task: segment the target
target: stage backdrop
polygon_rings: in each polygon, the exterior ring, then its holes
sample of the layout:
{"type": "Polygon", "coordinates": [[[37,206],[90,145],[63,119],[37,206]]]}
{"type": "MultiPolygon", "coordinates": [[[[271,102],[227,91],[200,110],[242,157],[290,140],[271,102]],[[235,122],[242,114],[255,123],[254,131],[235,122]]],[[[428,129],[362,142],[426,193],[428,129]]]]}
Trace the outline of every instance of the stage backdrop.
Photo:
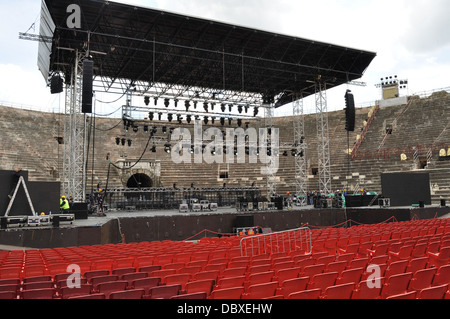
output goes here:
{"type": "Polygon", "coordinates": [[[381,174],[382,190],[383,197],[390,198],[391,206],[397,207],[400,206],[410,206],[422,202],[426,205],[431,205],[431,191],[429,173],[421,172],[409,172],[405,173],[385,173],[381,174]]]}
{"type": "MultiPolygon", "coordinates": [[[[25,180],[35,211],[39,214],[42,212],[49,213],[50,211],[53,213],[59,213],[60,182],[28,182],[28,172],[22,170],[22,175],[25,180]]],[[[0,171],[0,216],[4,216],[10,201],[8,196],[14,187],[13,176],[13,171],[0,171]]],[[[11,210],[8,216],[31,216],[31,210],[22,185],[21,185],[11,210]]]]}

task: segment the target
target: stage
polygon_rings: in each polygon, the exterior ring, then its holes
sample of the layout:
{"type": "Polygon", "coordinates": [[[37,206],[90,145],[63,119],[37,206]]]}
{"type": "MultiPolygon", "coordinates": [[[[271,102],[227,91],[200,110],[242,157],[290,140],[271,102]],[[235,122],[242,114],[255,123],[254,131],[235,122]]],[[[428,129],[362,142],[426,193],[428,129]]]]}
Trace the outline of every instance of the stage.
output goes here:
{"type": "Polygon", "coordinates": [[[237,227],[257,226],[275,231],[280,231],[298,228],[306,224],[312,229],[334,226],[352,226],[360,224],[373,224],[388,221],[408,221],[412,219],[450,218],[450,207],[428,206],[424,208],[414,207],[391,207],[387,208],[373,207],[338,209],[316,209],[311,206],[301,208],[296,206],[293,210],[273,211],[254,211],[246,212],[238,211],[234,208],[220,208],[214,212],[203,212],[181,213],[177,211],[108,212],[106,217],[99,217],[91,216],[87,219],[76,220],[70,224],[61,223],[59,227],[9,227],[5,230],[0,230],[0,249],[9,249],[37,248],[35,249],[92,245],[118,244],[124,241],[128,243],[133,242],[171,240],[176,241],[197,240],[204,236],[207,229],[207,236],[212,236],[235,233],[237,227]]]}

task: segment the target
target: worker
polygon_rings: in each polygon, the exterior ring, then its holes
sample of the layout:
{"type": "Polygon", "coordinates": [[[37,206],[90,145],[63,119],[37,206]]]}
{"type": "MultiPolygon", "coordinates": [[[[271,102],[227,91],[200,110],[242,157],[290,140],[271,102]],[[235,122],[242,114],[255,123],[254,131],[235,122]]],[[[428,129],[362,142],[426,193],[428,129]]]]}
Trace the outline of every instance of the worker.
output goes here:
{"type": "Polygon", "coordinates": [[[60,200],[60,210],[62,214],[66,214],[69,213],[70,206],[68,201],[64,195],[63,195],[60,200]]]}

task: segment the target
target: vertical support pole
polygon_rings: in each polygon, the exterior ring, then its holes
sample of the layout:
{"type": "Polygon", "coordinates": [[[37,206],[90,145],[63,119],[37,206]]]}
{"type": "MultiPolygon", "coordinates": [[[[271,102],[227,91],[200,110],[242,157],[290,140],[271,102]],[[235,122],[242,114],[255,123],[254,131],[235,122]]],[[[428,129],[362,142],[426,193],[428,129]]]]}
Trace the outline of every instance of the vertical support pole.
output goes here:
{"type": "Polygon", "coordinates": [[[320,76],[316,82],[316,118],[317,130],[318,152],[319,187],[320,193],[323,195],[328,195],[331,191],[331,182],[330,159],[330,146],[329,141],[328,118],[327,106],[326,85],[322,81],[320,76]]]}
{"type": "Polygon", "coordinates": [[[61,185],[61,192],[67,196],[72,195],[75,202],[84,202],[86,199],[86,193],[85,186],[86,182],[85,177],[86,134],[86,117],[82,112],[82,107],[81,103],[82,95],[82,54],[75,50],[75,63],[73,67],[70,81],[70,85],[66,89],[65,111],[64,134],[64,144],[63,175],[63,179],[61,185]]]}
{"type": "Polygon", "coordinates": [[[293,104],[294,126],[294,146],[293,151],[295,150],[294,164],[295,166],[295,177],[296,195],[298,199],[301,206],[307,206],[307,171],[306,150],[307,146],[306,144],[304,130],[305,130],[304,115],[304,109],[303,98],[299,95],[297,95],[293,104]]]}
{"type": "MultiPolygon", "coordinates": [[[[267,147],[271,147],[272,143],[272,133],[274,132],[274,104],[272,99],[265,98],[263,104],[265,112],[265,124],[266,128],[271,134],[268,134],[266,143],[267,147]]],[[[266,177],[267,185],[267,192],[269,201],[273,195],[274,197],[277,193],[277,189],[276,174],[272,169],[268,169],[268,173],[266,177]]],[[[267,156],[268,161],[267,166],[270,167],[275,167],[275,157],[278,154],[272,154],[269,156],[267,156]]],[[[267,148],[266,150],[260,150],[260,152],[267,152],[267,148]]],[[[278,146],[277,149],[278,152],[278,146]]]]}

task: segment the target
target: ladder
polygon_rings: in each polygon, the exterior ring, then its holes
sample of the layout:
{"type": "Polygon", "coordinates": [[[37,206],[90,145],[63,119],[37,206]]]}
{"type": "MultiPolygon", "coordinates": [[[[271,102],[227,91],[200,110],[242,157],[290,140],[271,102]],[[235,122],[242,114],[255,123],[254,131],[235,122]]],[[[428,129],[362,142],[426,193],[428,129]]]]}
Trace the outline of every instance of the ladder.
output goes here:
{"type": "Polygon", "coordinates": [[[24,179],[21,175],[17,184],[13,195],[11,199],[6,212],[4,216],[7,217],[8,217],[15,199],[17,195],[20,185],[23,184],[24,190],[33,216],[36,216],[36,211],[35,213],[34,207],[31,200],[27,187],[24,179]]]}

